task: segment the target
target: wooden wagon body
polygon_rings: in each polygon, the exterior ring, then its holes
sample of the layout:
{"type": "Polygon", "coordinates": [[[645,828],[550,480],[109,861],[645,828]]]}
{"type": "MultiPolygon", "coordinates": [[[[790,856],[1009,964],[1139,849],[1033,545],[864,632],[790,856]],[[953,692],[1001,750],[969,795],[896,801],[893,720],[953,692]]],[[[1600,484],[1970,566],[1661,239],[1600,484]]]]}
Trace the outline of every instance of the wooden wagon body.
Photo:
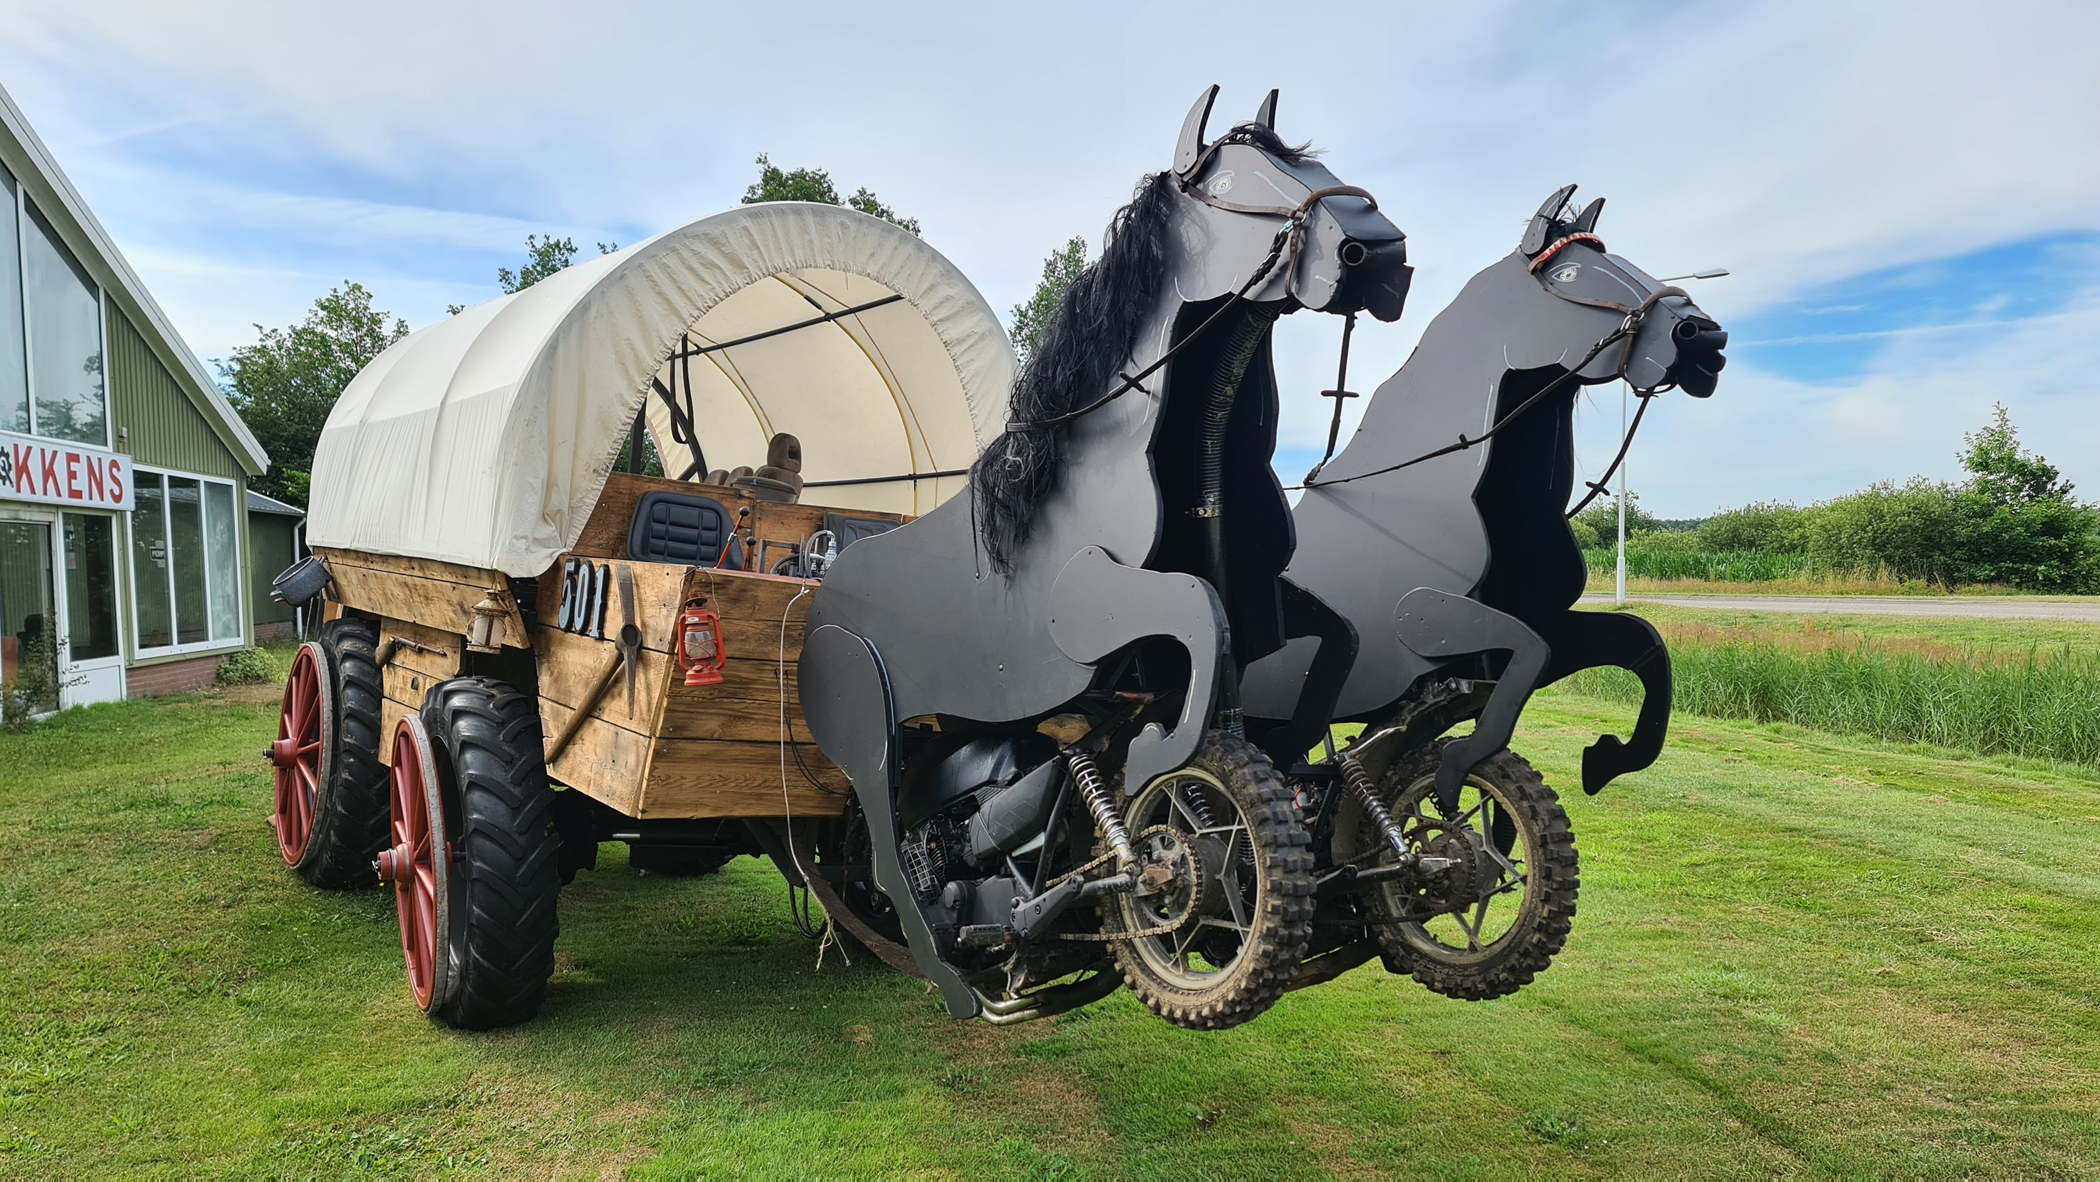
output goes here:
{"type": "MultiPolygon", "coordinates": [[[[547,775],[626,816],[643,820],[835,816],[842,811],[850,784],[815,746],[801,715],[796,669],[815,580],[725,568],[633,560],[626,551],[631,517],[640,498],[651,490],[705,496],[733,512],[749,509],[746,530],[765,552],[798,545],[821,528],[826,507],[762,501],[741,489],[614,473],[573,548],[535,580],[447,562],[319,548],[332,573],[323,618],[354,612],[377,622],[383,683],[382,734],[422,707],[430,687],[467,672],[467,639],[480,604],[495,605],[491,645],[531,657],[542,730],[551,749],[547,775]],[[619,660],[617,598],[609,608],[606,639],[554,627],[565,559],[572,556],[628,573],[641,646],[630,713],[623,667],[599,693],[594,693],[619,660]],[[725,662],[721,684],[688,687],[674,659],[677,618],[684,603],[702,598],[719,617],[725,662]],[[571,729],[579,708],[587,717],[571,729]]],[[[853,510],[855,517],[902,523],[908,515],[853,510]]]]}

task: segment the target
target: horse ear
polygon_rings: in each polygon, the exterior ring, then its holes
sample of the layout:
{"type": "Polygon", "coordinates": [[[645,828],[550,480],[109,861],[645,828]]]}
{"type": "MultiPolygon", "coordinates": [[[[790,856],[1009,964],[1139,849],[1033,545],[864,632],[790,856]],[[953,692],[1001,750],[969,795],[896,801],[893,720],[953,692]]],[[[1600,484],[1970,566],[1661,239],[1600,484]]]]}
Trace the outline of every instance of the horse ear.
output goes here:
{"type": "Polygon", "coordinates": [[[1587,233],[1593,232],[1606,201],[1601,197],[1594,200],[1583,210],[1570,225],[1570,232],[1587,233]]]}
{"type": "Polygon", "coordinates": [[[1213,84],[1200,94],[1185,120],[1177,146],[1174,164],[1176,172],[1185,176],[1196,166],[1203,150],[1203,135],[1211,109],[1220,89],[1217,84],[1213,84]]]}
{"type": "Polygon", "coordinates": [[[1275,127],[1276,111],[1279,95],[1279,89],[1272,88],[1257,110],[1253,121],[1273,131],[1275,127]]]}
{"type": "Polygon", "coordinates": [[[1572,183],[1558,190],[1547,198],[1531,221],[1523,238],[1520,248],[1525,255],[1535,255],[1546,246],[1561,211],[1565,208],[1577,187],[1572,183]]]}

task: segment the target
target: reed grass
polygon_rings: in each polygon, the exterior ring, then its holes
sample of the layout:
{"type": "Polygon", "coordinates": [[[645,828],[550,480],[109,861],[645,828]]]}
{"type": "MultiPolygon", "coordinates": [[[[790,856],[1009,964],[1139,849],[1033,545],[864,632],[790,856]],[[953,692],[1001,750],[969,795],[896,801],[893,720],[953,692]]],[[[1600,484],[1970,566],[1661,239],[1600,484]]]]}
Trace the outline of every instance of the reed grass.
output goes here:
{"type": "MultiPolygon", "coordinates": [[[[1893,741],[1924,743],[1982,754],[2030,757],[2100,767],[2100,653],[2035,646],[2019,654],[1834,639],[1822,644],[1734,637],[1712,629],[1704,634],[1680,630],[1671,640],[1676,711],[1763,723],[1778,722],[1893,741]]],[[[1631,702],[1640,700],[1640,684],[1623,670],[1586,670],[1563,683],[1574,692],[1631,702]]]]}
{"type": "MultiPolygon", "coordinates": [[[[1832,573],[1825,564],[1799,553],[1770,553],[1752,550],[1709,551],[1641,548],[1629,545],[1627,553],[1628,577],[1671,581],[1694,580],[1713,582],[1768,582],[1785,579],[1824,579],[1832,573]]],[[[1584,549],[1584,559],[1592,575],[1614,576],[1618,555],[1612,547],[1584,549]]]]}

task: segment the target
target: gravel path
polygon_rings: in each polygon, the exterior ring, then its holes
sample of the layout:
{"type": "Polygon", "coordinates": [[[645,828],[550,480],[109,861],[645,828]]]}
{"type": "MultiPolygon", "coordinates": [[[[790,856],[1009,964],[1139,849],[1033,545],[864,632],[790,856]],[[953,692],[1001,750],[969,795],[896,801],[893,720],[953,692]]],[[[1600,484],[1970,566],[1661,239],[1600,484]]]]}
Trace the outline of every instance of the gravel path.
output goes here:
{"type": "MultiPolygon", "coordinates": [[[[2100,624],[2100,600],[2061,601],[2008,597],[1886,597],[1844,596],[1839,597],[1628,594],[1629,602],[1662,604],[1681,607],[1768,611],[1810,615],[1835,614],[1867,614],[1936,617],[1966,617],[2078,621],[2100,624]]],[[[1610,594],[1585,594],[1581,601],[1586,604],[1608,604],[1615,600],[1610,594]]]]}

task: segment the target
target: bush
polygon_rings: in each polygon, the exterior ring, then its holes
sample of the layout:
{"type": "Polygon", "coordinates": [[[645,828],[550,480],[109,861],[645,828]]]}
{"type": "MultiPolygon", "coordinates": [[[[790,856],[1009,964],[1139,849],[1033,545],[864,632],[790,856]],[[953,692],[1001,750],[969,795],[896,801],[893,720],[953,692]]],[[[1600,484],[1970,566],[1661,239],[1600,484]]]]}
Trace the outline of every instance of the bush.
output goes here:
{"type": "Polygon", "coordinates": [[[1883,568],[1900,578],[1950,586],[1954,580],[1956,523],[1954,499],[1948,486],[1929,482],[1920,477],[1901,485],[1881,481],[1867,490],[1825,503],[1811,525],[1809,551],[1836,570],[1862,572],[1883,568]]]}
{"type": "Polygon", "coordinates": [[[267,654],[258,648],[247,648],[233,653],[223,658],[216,672],[215,679],[218,684],[225,685],[260,683],[274,680],[277,675],[275,667],[267,654]]]}
{"type": "Polygon", "coordinates": [[[1714,515],[1701,524],[1697,532],[1700,548],[1709,551],[1759,551],[1771,553],[1805,553],[1809,547],[1809,528],[1821,507],[1803,509],[1790,504],[1773,501],[1756,503],[1714,515]]]}
{"type": "Polygon", "coordinates": [[[1603,540],[1593,526],[1580,518],[1570,520],[1569,525],[1578,546],[1585,551],[1604,545],[1603,540]]]}
{"type": "Polygon", "coordinates": [[[1629,552],[1636,550],[1651,552],[1695,553],[1708,548],[1701,546],[1698,534],[1694,531],[1668,531],[1644,529],[1629,532],[1627,543],[1629,552]]]}
{"type": "MultiPolygon", "coordinates": [[[[1817,570],[1864,575],[1884,574],[1943,587],[1972,583],[2000,584],[2043,592],[2100,592],[2100,511],[2071,497],[2072,487],[2048,461],[2021,448],[2003,406],[1997,406],[1990,425],[1964,437],[1967,447],[1960,457],[1969,477],[1963,484],[1936,483],[1919,476],[1901,484],[1886,480],[1859,492],[1806,508],[1778,502],[1760,502],[1715,515],[1698,526],[1696,550],[1711,555],[1752,553],[1803,557],[1817,570]]],[[[1630,541],[1629,550],[1686,550],[1675,534],[1650,535],[1644,528],[1630,541]]],[[[1688,571],[1698,564],[1684,558],[1664,565],[1688,571]]],[[[1630,553],[1629,570],[1641,565],[1630,553]]]]}
{"type": "MultiPolygon", "coordinates": [[[[1615,498],[1600,498],[1571,521],[1587,525],[1603,545],[1615,545],[1618,529],[1618,506],[1615,498]]],[[[1629,496],[1626,526],[1629,537],[1642,531],[1659,531],[1661,520],[1641,509],[1637,492],[1629,496]]]]}

